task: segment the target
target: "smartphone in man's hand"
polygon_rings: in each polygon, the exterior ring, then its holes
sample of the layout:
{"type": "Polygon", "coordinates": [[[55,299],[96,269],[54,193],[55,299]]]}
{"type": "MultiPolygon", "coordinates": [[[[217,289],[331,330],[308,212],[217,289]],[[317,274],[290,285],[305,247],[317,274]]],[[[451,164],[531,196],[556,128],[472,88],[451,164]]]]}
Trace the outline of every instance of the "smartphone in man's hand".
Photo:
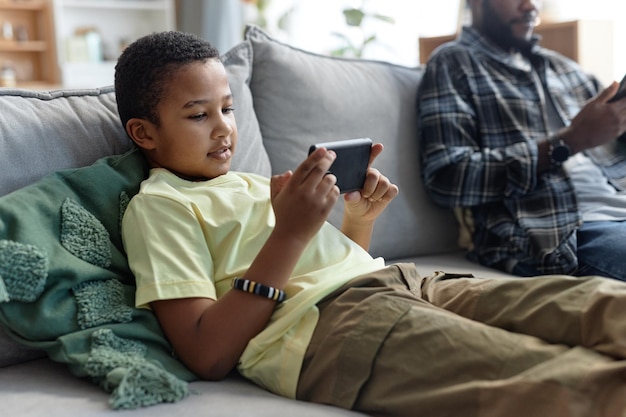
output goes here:
{"type": "Polygon", "coordinates": [[[335,152],[336,158],[328,171],[337,177],[337,184],[342,194],[361,189],[364,183],[368,167],[372,144],[372,140],[368,138],[359,138],[313,144],[309,149],[309,154],[322,147],[335,152]]]}
{"type": "Polygon", "coordinates": [[[625,97],[626,97],[626,74],[622,79],[619,86],[617,93],[609,100],[609,102],[613,102],[621,99],[625,97]]]}

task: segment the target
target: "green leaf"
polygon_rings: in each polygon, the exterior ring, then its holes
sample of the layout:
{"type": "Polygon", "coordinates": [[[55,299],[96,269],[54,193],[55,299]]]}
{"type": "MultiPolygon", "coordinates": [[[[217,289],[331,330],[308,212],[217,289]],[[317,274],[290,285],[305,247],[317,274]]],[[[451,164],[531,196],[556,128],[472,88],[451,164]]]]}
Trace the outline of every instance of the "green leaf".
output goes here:
{"type": "Polygon", "coordinates": [[[356,27],[360,26],[365,15],[365,13],[361,10],[353,8],[348,9],[344,9],[343,12],[347,25],[356,27]]]}
{"type": "Polygon", "coordinates": [[[364,46],[376,40],[377,36],[375,34],[366,38],[363,42],[363,46],[364,46]]]}
{"type": "Polygon", "coordinates": [[[395,19],[389,16],[377,14],[373,14],[368,16],[372,16],[371,17],[385,22],[392,24],[395,24],[395,19]]]}
{"type": "Polygon", "coordinates": [[[278,28],[282,30],[286,30],[290,22],[289,22],[294,11],[294,8],[292,7],[282,15],[279,19],[277,23],[278,28]]]}
{"type": "Polygon", "coordinates": [[[352,45],[351,39],[346,35],[342,33],[336,32],[331,32],[332,35],[342,39],[346,44],[351,45],[352,45]]]}

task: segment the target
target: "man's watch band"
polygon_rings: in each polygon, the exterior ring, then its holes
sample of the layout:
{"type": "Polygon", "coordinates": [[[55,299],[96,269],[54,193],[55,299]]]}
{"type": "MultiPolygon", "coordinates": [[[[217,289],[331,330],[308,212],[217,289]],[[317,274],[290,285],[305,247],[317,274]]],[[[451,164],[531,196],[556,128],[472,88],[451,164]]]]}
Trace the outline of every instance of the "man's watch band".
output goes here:
{"type": "Polygon", "coordinates": [[[551,168],[558,168],[569,158],[571,154],[571,150],[569,146],[560,138],[557,134],[556,136],[549,138],[549,147],[548,154],[550,162],[551,168]]]}

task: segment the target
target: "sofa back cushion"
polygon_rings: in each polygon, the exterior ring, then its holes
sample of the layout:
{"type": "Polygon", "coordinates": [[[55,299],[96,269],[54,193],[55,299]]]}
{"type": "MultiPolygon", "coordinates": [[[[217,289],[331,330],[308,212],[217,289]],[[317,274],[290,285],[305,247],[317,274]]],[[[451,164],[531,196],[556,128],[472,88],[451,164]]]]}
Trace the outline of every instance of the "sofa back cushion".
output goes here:
{"type": "Polygon", "coordinates": [[[50,92],[44,92],[16,89],[0,89],[0,166],[3,167],[0,176],[0,196],[33,182],[52,172],[63,169],[89,165],[99,158],[108,155],[123,153],[131,147],[131,143],[120,124],[117,111],[113,87],[107,87],[101,89],[79,90],[61,90],[50,92]]]}
{"type": "MultiPolygon", "coordinates": [[[[117,110],[113,85],[97,89],[63,90],[44,92],[21,89],[0,89],[0,166],[4,168],[0,174],[0,196],[29,184],[55,171],[89,165],[101,157],[124,153],[133,146],[121,125],[117,110]]],[[[242,170],[268,176],[270,172],[269,158],[262,144],[258,123],[253,109],[251,94],[247,84],[251,76],[251,59],[252,51],[250,43],[242,43],[221,56],[230,80],[232,93],[237,106],[236,111],[240,140],[240,145],[233,161],[233,169],[242,170]]]]}
{"type": "MultiPolygon", "coordinates": [[[[383,256],[388,260],[456,250],[456,222],[452,214],[435,206],[427,196],[421,182],[418,152],[416,117],[416,92],[423,73],[423,68],[409,68],[376,61],[338,58],[309,53],[274,40],[255,26],[246,29],[246,40],[251,43],[254,52],[252,74],[250,86],[255,110],[274,174],[295,168],[306,156],[309,147],[312,143],[363,137],[385,144],[385,149],[373,165],[399,186],[400,194],[377,221],[370,251],[374,256],[383,256]]],[[[329,220],[336,225],[341,223],[342,204],[338,204],[329,220]]]]}

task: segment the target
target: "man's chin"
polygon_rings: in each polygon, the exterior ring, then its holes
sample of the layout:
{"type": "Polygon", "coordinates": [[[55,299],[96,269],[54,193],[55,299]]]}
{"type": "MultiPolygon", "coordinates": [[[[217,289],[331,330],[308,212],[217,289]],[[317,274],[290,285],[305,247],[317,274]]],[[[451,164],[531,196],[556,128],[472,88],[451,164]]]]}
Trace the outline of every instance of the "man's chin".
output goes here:
{"type": "Polygon", "coordinates": [[[502,36],[499,38],[493,38],[499,46],[508,51],[513,50],[517,50],[526,51],[530,49],[533,45],[533,39],[532,34],[528,37],[502,36]]]}

